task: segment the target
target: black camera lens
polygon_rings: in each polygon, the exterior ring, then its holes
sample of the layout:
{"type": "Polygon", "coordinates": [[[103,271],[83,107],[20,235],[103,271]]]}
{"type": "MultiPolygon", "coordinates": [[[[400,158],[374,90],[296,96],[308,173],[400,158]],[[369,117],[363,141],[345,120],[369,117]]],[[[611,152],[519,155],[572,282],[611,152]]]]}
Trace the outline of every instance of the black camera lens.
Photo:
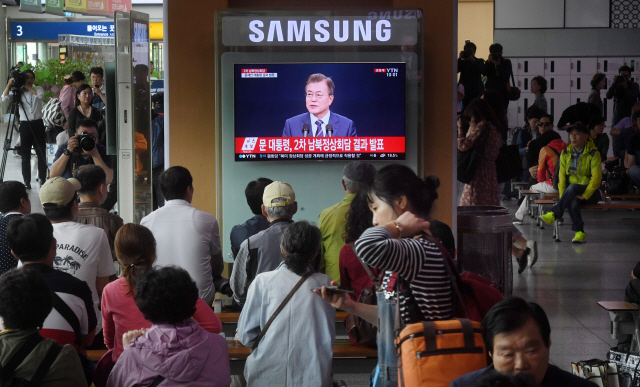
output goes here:
{"type": "Polygon", "coordinates": [[[76,150],[80,153],[82,148],[82,151],[83,150],[88,152],[94,149],[96,145],[95,139],[89,134],[85,132],[77,136],[78,141],[81,148],[76,150]]]}

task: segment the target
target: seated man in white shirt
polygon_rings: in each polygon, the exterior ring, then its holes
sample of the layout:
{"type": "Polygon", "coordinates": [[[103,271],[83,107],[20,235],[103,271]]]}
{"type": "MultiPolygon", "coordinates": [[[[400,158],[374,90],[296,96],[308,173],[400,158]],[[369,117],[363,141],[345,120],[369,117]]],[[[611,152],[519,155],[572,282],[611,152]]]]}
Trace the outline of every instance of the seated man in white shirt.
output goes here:
{"type": "Polygon", "coordinates": [[[53,235],[57,242],[56,255],[53,262],[53,268],[65,272],[87,283],[91,291],[91,296],[97,320],[97,337],[94,343],[102,340],[102,335],[98,335],[102,328],[102,318],[99,306],[103,288],[109,283],[109,277],[116,274],[109,244],[105,231],[92,225],[85,225],[73,221],[78,211],[77,195],[76,191],[82,187],[78,180],[72,178],[67,180],[61,177],[55,177],[48,180],[40,189],[39,195],[45,214],[53,225],[53,235]]]}
{"type": "Polygon", "coordinates": [[[187,271],[195,282],[199,290],[199,296],[210,305],[213,303],[216,291],[224,292],[229,283],[221,277],[223,266],[219,228],[218,222],[215,216],[197,209],[191,206],[194,192],[193,181],[191,174],[185,167],[175,166],[166,170],[160,175],[159,184],[166,202],[164,206],[154,211],[142,219],[141,224],[151,230],[157,242],[157,258],[155,264],[159,266],[175,265],[181,267],[187,271]],[[220,285],[216,290],[216,283],[220,285]]]}

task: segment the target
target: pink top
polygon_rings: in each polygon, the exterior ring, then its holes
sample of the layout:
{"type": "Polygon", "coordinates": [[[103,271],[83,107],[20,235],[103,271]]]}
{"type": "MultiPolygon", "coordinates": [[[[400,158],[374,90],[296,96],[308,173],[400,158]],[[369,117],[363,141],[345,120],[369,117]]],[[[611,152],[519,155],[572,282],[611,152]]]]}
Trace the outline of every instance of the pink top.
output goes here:
{"type": "MultiPolygon", "coordinates": [[[[108,349],[114,349],[113,354],[113,362],[117,361],[123,351],[122,336],[126,332],[143,328],[151,328],[152,323],[144,318],[134,301],[133,294],[126,294],[129,290],[127,282],[125,278],[122,277],[117,280],[107,285],[103,290],[101,306],[102,311],[104,342],[108,349]]],[[[213,311],[202,299],[198,298],[196,305],[196,309],[193,318],[199,325],[207,331],[216,334],[222,332],[222,325],[218,317],[213,311]]]]}
{"type": "Polygon", "coordinates": [[[75,107],[76,90],[73,86],[69,85],[65,85],[62,89],[59,95],[59,100],[61,103],[61,107],[64,115],[68,120],[69,111],[75,107]]]}

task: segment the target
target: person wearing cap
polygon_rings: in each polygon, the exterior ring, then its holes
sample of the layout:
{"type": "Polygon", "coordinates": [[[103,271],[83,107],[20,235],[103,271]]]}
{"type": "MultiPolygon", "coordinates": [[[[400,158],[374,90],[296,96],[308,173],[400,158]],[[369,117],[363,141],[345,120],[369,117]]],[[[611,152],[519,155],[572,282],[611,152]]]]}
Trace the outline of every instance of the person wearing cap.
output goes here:
{"type": "Polygon", "coordinates": [[[287,227],[293,222],[292,217],[297,211],[297,204],[294,191],[288,183],[276,181],[265,187],[263,197],[262,212],[270,223],[268,228],[250,237],[241,244],[240,249],[236,257],[230,279],[230,283],[235,301],[240,305],[244,304],[249,286],[258,274],[274,270],[282,263],[282,253],[280,245],[281,237],[287,227]]]}
{"type": "Polygon", "coordinates": [[[368,187],[373,181],[377,169],[371,164],[359,161],[354,161],[347,164],[343,170],[343,176],[341,181],[345,196],[340,202],[322,211],[319,216],[319,225],[322,235],[322,254],[320,271],[328,275],[335,281],[340,283],[339,255],[341,249],[345,243],[344,235],[346,220],[346,214],[350,207],[351,203],[356,195],[362,192],[366,192],[368,187]]]}
{"type": "Polygon", "coordinates": [[[11,249],[6,239],[6,232],[9,222],[15,218],[21,217],[31,212],[31,204],[24,184],[17,181],[6,181],[0,184],[0,214],[3,214],[0,218],[0,274],[18,266],[18,262],[11,253],[11,249]]]}
{"type": "MultiPolygon", "coordinates": [[[[99,309],[99,303],[104,287],[109,283],[109,277],[115,275],[116,273],[107,236],[103,229],[90,225],[81,224],[74,221],[78,211],[77,192],[82,186],[76,178],[66,179],[60,177],[55,177],[50,179],[41,187],[39,195],[45,214],[53,225],[53,235],[57,243],[56,255],[52,266],[57,270],[65,272],[87,283],[90,289],[94,310],[97,320],[97,332],[101,336],[102,320],[99,309]]],[[[101,343],[103,337],[99,337],[96,342],[101,343]]]]}
{"type": "Polygon", "coordinates": [[[581,123],[576,123],[570,130],[570,145],[562,151],[559,158],[560,166],[558,174],[558,187],[560,195],[560,200],[549,212],[540,216],[543,221],[551,226],[557,219],[563,216],[565,210],[568,210],[572,221],[572,230],[576,232],[573,243],[586,243],[586,235],[584,229],[584,224],[580,212],[581,206],[597,203],[601,198],[600,188],[602,177],[602,171],[600,154],[590,137],[589,129],[581,123]]]}
{"type": "Polygon", "coordinates": [[[195,282],[199,290],[199,295],[207,304],[211,306],[215,298],[216,291],[228,293],[224,288],[228,281],[221,276],[223,269],[223,262],[219,226],[218,222],[215,216],[195,208],[191,205],[194,193],[193,179],[190,173],[186,168],[179,166],[174,166],[161,173],[159,183],[163,195],[166,201],[164,206],[159,208],[143,218],[140,224],[150,229],[157,242],[157,257],[155,265],[160,267],[175,265],[185,269],[195,282]]]}

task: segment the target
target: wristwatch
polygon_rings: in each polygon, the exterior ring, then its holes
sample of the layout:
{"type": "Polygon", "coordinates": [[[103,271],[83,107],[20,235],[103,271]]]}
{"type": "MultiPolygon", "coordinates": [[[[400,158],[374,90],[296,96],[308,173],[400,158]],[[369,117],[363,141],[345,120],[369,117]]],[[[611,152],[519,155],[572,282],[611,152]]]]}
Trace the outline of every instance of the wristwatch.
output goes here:
{"type": "Polygon", "coordinates": [[[71,156],[72,155],[72,151],[71,153],[66,147],[63,152],[63,154],[67,156],[71,156]]]}

